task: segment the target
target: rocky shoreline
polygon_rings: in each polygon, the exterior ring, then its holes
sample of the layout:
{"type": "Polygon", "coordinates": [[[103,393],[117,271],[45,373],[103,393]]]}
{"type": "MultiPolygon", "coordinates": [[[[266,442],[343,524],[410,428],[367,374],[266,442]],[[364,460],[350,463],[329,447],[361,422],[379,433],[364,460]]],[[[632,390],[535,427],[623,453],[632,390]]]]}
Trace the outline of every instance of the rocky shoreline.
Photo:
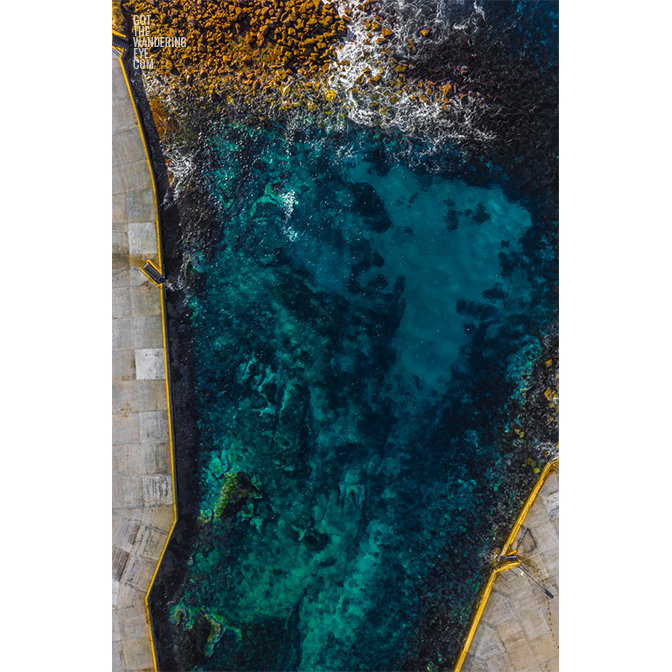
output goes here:
{"type": "MultiPolygon", "coordinates": [[[[520,101],[532,81],[532,59],[504,72],[523,74],[519,88],[500,90],[507,107],[518,110],[513,124],[497,126],[500,139],[487,143],[465,141],[467,156],[449,172],[471,184],[499,182],[509,195],[517,196],[533,211],[534,223],[522,241],[523,255],[502,255],[503,274],[522,273],[538,291],[533,310],[499,324],[490,321],[487,304],[505,306],[507,300],[493,288],[483,302],[460,304],[461,314],[474,318],[466,369],[457,374],[435,431],[427,429],[428,483],[435,477],[431,472],[439,468],[466,483],[478,479],[473,495],[479,506],[465,513],[464,528],[452,536],[450,545],[431,560],[435,568],[425,582],[425,592],[400,669],[424,669],[429,662],[437,669],[446,669],[459,648],[459,640],[469,618],[469,596],[475,593],[490,567],[472,540],[491,535],[495,520],[494,549],[542,464],[557,442],[557,318],[548,319],[547,307],[558,301],[553,278],[557,277],[557,133],[552,94],[548,97],[543,128],[536,130],[531,123],[536,101],[520,101]],[[517,397],[506,378],[506,364],[527,333],[537,337],[540,347],[530,349],[517,397]],[[496,454],[478,449],[468,439],[475,431],[506,460],[506,466],[484,478],[495,462],[496,454]],[[530,456],[533,445],[548,445],[547,455],[530,456]],[[487,399],[475,417],[471,398],[487,399]],[[476,513],[488,508],[495,512],[485,520],[476,513]],[[500,342],[509,342],[511,353],[500,350],[500,342]],[[508,494],[494,493],[506,481],[508,494]],[[555,261],[546,258],[555,244],[555,261]],[[460,610],[448,604],[468,605],[460,610]]],[[[164,157],[164,147],[178,138],[192,138],[226,112],[228,102],[214,90],[212,95],[192,84],[190,105],[202,94],[204,103],[190,108],[202,116],[182,117],[169,107],[174,101],[152,94],[145,96],[141,76],[133,81],[150,144],[157,181],[165,270],[174,291],[167,292],[167,315],[171,352],[179,520],[149,600],[162,669],[178,669],[187,660],[204,662],[212,652],[213,641],[235,637],[233,631],[205,617],[195,624],[182,643],[186,648],[175,658],[174,624],[165,605],[174,604],[188,571],[185,562],[204,523],[198,521],[204,492],[197,470],[203,445],[211,451],[210,439],[201,432],[195,400],[198,394],[193,307],[187,300],[184,283],[188,276],[191,296],[204,296],[206,278],[188,270],[196,261],[193,251],[200,246],[205,264],[222,232],[221,213],[202,184],[182,190],[178,197],[171,191],[171,162],[164,157]],[[200,236],[197,247],[185,234],[200,236]],[[165,105],[166,113],[157,115],[157,105],[165,105]]],[[[240,510],[227,506],[229,491],[221,492],[218,521],[211,522],[226,539],[240,510]]],[[[288,279],[285,292],[294,311],[322,299],[300,289],[301,281],[288,279]]],[[[300,540],[312,554],[323,551],[323,533],[307,525],[300,540]]],[[[304,478],[302,462],[310,460],[311,437],[298,436],[300,451],[291,459],[297,459],[296,478],[304,478]]],[[[231,243],[233,249],[253,249],[256,239],[253,231],[242,231],[231,243]]],[[[385,156],[397,138],[390,133],[381,144],[379,169],[382,175],[389,170],[385,156]]],[[[374,291],[361,278],[369,277],[358,269],[350,287],[354,293],[374,291]]],[[[410,481],[408,491],[402,498],[405,506],[414,507],[423,496],[410,481]]],[[[298,611],[285,625],[277,623],[268,629],[297,634],[298,611]]],[[[253,492],[242,471],[224,484],[253,492]]],[[[243,98],[263,91],[253,78],[242,81],[243,98]]],[[[271,386],[251,390],[250,399],[270,399],[271,386]]],[[[310,408],[309,400],[298,394],[287,396],[296,408],[310,408]]],[[[295,641],[286,652],[287,670],[297,663],[295,641]]],[[[552,69],[544,75],[544,90],[552,92],[555,74],[552,69]]],[[[255,154],[250,151],[250,164],[239,172],[247,180],[254,170],[255,154]]],[[[290,70],[286,77],[303,76],[287,62],[271,71],[290,70]]],[[[215,153],[204,153],[209,165],[221,169],[215,153]]],[[[472,71],[485,67],[486,56],[477,56],[472,71]]],[[[364,486],[355,481],[348,485],[355,498],[364,486]]],[[[382,263],[371,257],[365,273],[382,263]]],[[[382,218],[371,225],[384,231],[387,226],[382,218]]],[[[276,258],[267,263],[282,266],[288,260],[276,258]]],[[[181,73],[160,75],[178,82],[181,73]]],[[[233,218],[238,206],[234,203],[226,216],[233,218]]],[[[259,128],[270,127],[269,121],[255,121],[259,128]]],[[[442,168],[455,159],[453,152],[442,168]]],[[[412,71],[396,73],[410,78],[412,71]]],[[[167,4],[156,1],[154,10],[167,4]]],[[[256,146],[251,132],[249,145],[256,146]]],[[[229,106],[234,119],[235,106],[229,106]]]]}

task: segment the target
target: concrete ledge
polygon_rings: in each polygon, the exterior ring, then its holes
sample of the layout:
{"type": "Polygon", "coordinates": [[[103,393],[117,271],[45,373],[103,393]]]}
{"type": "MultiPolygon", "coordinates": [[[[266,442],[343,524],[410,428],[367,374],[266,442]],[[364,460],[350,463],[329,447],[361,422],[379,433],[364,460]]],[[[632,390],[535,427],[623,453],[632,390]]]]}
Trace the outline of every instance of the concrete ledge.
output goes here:
{"type": "Polygon", "coordinates": [[[152,180],[139,127],[117,52],[112,51],[113,93],[112,302],[113,396],[112,405],[113,507],[112,525],[113,633],[113,670],[138,672],[155,668],[146,597],[175,519],[170,428],[168,413],[161,289],[152,283],[138,268],[143,256],[158,264],[157,215],[152,180]]]}
{"type": "Polygon", "coordinates": [[[522,562],[520,566],[500,573],[496,578],[462,668],[466,672],[556,672],[559,668],[559,567],[558,560],[559,538],[559,475],[550,473],[515,536],[511,548],[522,562]],[[555,596],[551,599],[544,592],[544,587],[555,596]]]}

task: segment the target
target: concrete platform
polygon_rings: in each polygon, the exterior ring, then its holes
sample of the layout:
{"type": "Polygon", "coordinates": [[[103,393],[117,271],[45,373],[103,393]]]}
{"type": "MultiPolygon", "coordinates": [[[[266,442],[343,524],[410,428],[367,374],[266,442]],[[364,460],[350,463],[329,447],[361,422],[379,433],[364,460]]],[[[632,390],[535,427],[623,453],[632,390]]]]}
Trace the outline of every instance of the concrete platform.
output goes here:
{"type": "Polygon", "coordinates": [[[174,520],[173,490],[161,298],[161,290],[139,270],[143,255],[158,264],[157,217],[151,178],[138,125],[117,52],[112,50],[113,108],[112,286],[113,298],[112,331],[113,377],[113,515],[112,520],[113,670],[136,671],[155,670],[145,603],[145,597],[174,520]]]}
{"type": "Polygon", "coordinates": [[[526,517],[512,546],[531,578],[518,568],[500,573],[496,579],[462,668],[463,672],[556,672],[559,668],[559,575],[558,552],[559,531],[558,474],[550,473],[526,517]],[[554,595],[553,600],[545,594],[544,587],[554,595]]]}

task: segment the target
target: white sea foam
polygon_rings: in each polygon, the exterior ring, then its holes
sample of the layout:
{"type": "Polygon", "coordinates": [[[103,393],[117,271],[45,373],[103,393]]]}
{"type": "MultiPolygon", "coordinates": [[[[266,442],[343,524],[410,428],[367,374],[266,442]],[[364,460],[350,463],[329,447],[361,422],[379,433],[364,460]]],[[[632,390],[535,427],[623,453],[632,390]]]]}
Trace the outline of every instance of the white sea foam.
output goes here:
{"type": "MultiPolygon", "coordinates": [[[[368,14],[358,14],[354,3],[349,0],[338,0],[339,13],[343,15],[346,9],[352,10],[352,19],[348,26],[345,43],[338,48],[338,62],[332,63],[328,75],[328,86],[338,92],[343,103],[343,114],[357,124],[389,130],[396,130],[440,143],[448,139],[463,139],[470,136],[483,141],[492,139],[492,135],[480,130],[475,120],[477,108],[485,102],[476,96],[450,99],[448,103],[427,95],[425,100],[419,100],[417,96],[424,93],[416,87],[398,81],[399,75],[395,67],[405,63],[409,74],[418,62],[429,59],[430,50],[449,41],[453,32],[476,32],[485,17],[484,9],[476,2],[471,3],[460,0],[411,1],[407,0],[382,0],[368,14]],[[392,30],[393,38],[380,44],[375,43],[382,33],[366,29],[366,23],[375,18],[380,27],[392,30]],[[377,82],[369,82],[369,77],[379,77],[377,82]],[[422,35],[421,30],[430,30],[427,36],[422,35]]],[[[463,76],[469,72],[467,66],[455,64],[463,76]]]]}
{"type": "MultiPolygon", "coordinates": [[[[457,0],[380,0],[365,14],[359,14],[354,0],[335,0],[341,15],[349,8],[352,16],[344,42],[339,46],[337,60],[332,62],[323,82],[326,88],[334,90],[337,94],[331,116],[319,114],[320,123],[331,129],[341,128],[347,120],[361,126],[389,131],[399,131],[407,137],[421,139],[431,151],[439,150],[446,142],[470,138],[486,142],[495,138],[494,134],[479,128],[478,120],[488,103],[476,95],[439,97],[436,86],[426,81],[424,88],[408,80],[416,64],[429,61],[433,52],[451,40],[456,33],[468,32],[472,35],[481,28],[485,13],[477,1],[457,0]],[[394,33],[389,39],[378,45],[382,28],[387,28],[394,33]],[[368,31],[365,24],[374,19],[379,25],[378,30],[368,31]],[[401,64],[407,64],[407,71],[402,75],[394,69],[401,64]],[[430,30],[427,36],[420,34],[422,30],[430,30]],[[377,82],[369,81],[371,77],[379,77],[377,82]],[[432,87],[432,96],[426,89],[432,87]]],[[[196,164],[191,155],[193,148],[164,145],[174,199],[184,192],[195,175],[196,164]]],[[[142,73],[147,95],[159,97],[168,114],[178,119],[181,114],[183,91],[170,77],[163,79],[142,73]]],[[[264,110],[271,118],[277,109],[282,114],[286,138],[316,119],[299,106],[285,116],[273,96],[264,110]]],[[[290,219],[295,203],[295,195],[286,195],[283,205],[286,220],[290,219]]],[[[469,74],[467,65],[453,64],[453,68],[468,82],[469,74]]]]}
{"type": "Polygon", "coordinates": [[[300,237],[300,233],[288,223],[288,222],[291,217],[295,207],[298,202],[295,191],[291,190],[278,196],[281,203],[284,215],[285,215],[284,222],[281,226],[281,229],[283,233],[290,242],[295,242],[300,237]]]}
{"type": "Polygon", "coordinates": [[[288,221],[292,214],[296,204],[298,203],[296,196],[296,192],[292,190],[284,193],[278,196],[282,203],[282,208],[285,215],[285,221],[288,221]]]}
{"type": "Polygon", "coordinates": [[[178,199],[183,192],[187,188],[190,181],[197,171],[197,167],[191,152],[181,151],[177,148],[171,148],[166,151],[166,162],[170,177],[170,181],[174,198],[178,199]]]}

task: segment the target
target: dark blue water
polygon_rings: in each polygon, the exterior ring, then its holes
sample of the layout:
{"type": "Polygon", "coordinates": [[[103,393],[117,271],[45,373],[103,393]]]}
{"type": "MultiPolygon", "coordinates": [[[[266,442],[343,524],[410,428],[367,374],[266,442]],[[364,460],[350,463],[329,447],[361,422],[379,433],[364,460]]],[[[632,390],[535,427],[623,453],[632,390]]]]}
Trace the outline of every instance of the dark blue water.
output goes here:
{"type": "MultiPolygon", "coordinates": [[[[192,427],[187,448],[176,444],[181,518],[151,601],[160,660],[165,669],[252,670],[341,670],[449,669],[491,559],[541,466],[553,451],[558,431],[547,394],[557,371],[557,216],[550,148],[532,177],[525,159],[542,150],[524,144],[517,126],[506,147],[411,138],[396,130],[305,123],[301,128],[209,121],[196,141],[199,168],[176,190],[181,256],[172,273],[173,374],[178,392],[176,421],[192,427]]],[[[504,2],[492,18],[510,27],[512,45],[537,35],[555,45],[558,18],[545,10],[529,16],[504,2]]]]}

